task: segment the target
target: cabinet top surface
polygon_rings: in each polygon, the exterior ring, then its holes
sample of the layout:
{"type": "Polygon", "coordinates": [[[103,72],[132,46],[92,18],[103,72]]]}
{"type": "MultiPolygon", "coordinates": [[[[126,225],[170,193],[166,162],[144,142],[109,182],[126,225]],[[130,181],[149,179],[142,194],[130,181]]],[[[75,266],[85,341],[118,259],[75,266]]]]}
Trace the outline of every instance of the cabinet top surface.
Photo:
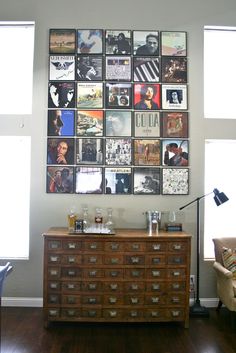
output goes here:
{"type": "Polygon", "coordinates": [[[101,239],[99,238],[105,239],[132,238],[143,238],[151,240],[152,238],[159,239],[166,238],[170,239],[183,238],[188,238],[192,236],[190,234],[182,231],[176,232],[169,232],[162,230],[159,231],[158,234],[154,234],[151,236],[148,235],[148,231],[145,229],[136,229],[132,228],[126,229],[115,229],[115,234],[97,234],[87,233],[69,234],[67,227],[53,227],[48,230],[42,234],[45,237],[58,237],[79,238],[94,238],[101,239]]]}

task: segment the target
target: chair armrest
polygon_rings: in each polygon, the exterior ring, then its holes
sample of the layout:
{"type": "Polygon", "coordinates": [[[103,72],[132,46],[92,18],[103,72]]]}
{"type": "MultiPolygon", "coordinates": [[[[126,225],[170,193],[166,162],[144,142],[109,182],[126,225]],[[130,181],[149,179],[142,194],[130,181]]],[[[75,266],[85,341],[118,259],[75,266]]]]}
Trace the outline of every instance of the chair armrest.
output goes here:
{"type": "Polygon", "coordinates": [[[227,279],[231,279],[231,281],[233,277],[233,273],[221,265],[219,262],[215,261],[213,264],[213,267],[215,271],[216,271],[218,275],[222,276],[226,279],[227,277],[227,279]]]}

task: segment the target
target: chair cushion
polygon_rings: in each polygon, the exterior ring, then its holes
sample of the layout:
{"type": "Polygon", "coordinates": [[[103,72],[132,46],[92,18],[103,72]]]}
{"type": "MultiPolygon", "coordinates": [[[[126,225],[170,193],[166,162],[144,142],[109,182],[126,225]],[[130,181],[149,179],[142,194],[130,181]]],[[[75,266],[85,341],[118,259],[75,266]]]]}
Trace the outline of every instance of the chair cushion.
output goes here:
{"type": "Polygon", "coordinates": [[[222,253],[222,258],[224,267],[233,273],[234,278],[236,279],[236,249],[232,249],[224,247],[222,253]]]}
{"type": "Polygon", "coordinates": [[[233,282],[233,288],[235,298],[236,296],[236,279],[233,279],[232,284],[233,282]]]}

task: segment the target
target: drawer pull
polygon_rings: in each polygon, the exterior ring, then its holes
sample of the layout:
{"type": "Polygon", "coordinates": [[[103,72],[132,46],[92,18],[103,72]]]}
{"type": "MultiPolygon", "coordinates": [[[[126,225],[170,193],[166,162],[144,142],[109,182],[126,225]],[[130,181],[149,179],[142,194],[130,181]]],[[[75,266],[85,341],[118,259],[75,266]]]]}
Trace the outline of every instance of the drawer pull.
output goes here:
{"type": "Polygon", "coordinates": [[[138,316],[138,312],[136,311],[131,311],[130,314],[131,317],[137,317],[138,316]]]}
{"type": "Polygon", "coordinates": [[[132,250],[139,250],[140,248],[140,244],[132,244],[132,250]]]}
{"type": "Polygon", "coordinates": [[[118,287],[118,285],[116,284],[110,284],[110,288],[113,290],[116,290],[118,287]]]}
{"type": "Polygon", "coordinates": [[[159,298],[157,297],[152,297],[151,300],[152,303],[158,303],[159,302],[159,298]]]}
{"type": "Polygon", "coordinates": [[[50,295],[49,298],[49,302],[52,303],[58,303],[59,302],[58,297],[59,296],[54,295],[50,295]]]}
{"type": "Polygon", "coordinates": [[[174,244],[174,247],[173,245],[174,250],[181,250],[182,248],[181,244],[174,244]]]}
{"type": "Polygon", "coordinates": [[[119,259],[117,258],[111,258],[111,262],[112,264],[116,264],[119,263],[119,259]]]}
{"type": "Polygon", "coordinates": [[[152,272],[153,277],[159,277],[160,275],[160,271],[154,270],[152,272]]]}
{"type": "Polygon", "coordinates": [[[70,304],[76,304],[76,298],[74,297],[68,297],[67,299],[67,303],[70,304]]]}
{"type": "Polygon", "coordinates": [[[173,274],[173,276],[177,277],[181,275],[182,274],[178,271],[174,271],[173,274]]]}
{"type": "Polygon", "coordinates": [[[117,298],[115,297],[110,297],[109,300],[110,303],[113,304],[117,302],[117,298]]]}
{"type": "Polygon", "coordinates": [[[159,244],[153,244],[152,246],[153,250],[157,251],[161,249],[161,245],[159,244]]]}
{"type": "Polygon", "coordinates": [[[173,311],[171,312],[173,317],[179,317],[180,315],[180,311],[174,310],[176,311],[173,311]]]}
{"type": "Polygon", "coordinates": [[[111,271],[110,273],[111,277],[117,277],[119,274],[119,272],[117,271],[111,271]]]}
{"type": "Polygon", "coordinates": [[[88,298],[88,303],[91,304],[96,304],[97,303],[97,299],[95,298],[88,298]]]}
{"type": "Polygon", "coordinates": [[[67,315],[71,317],[75,316],[76,313],[75,310],[67,310],[67,315]]]}
{"type": "Polygon", "coordinates": [[[160,289],[160,285],[155,283],[153,284],[152,285],[152,289],[155,290],[159,290],[160,289]]]}
{"type": "Polygon", "coordinates": [[[152,317],[158,317],[159,315],[158,311],[152,311],[151,314],[152,317]]]}
{"type": "Polygon", "coordinates": [[[97,263],[97,258],[95,257],[90,257],[89,259],[89,263],[97,263]]]}
{"type": "Polygon", "coordinates": [[[76,248],[76,244],[74,243],[68,243],[68,248],[71,249],[75,249],[76,248]]]}
{"type": "Polygon", "coordinates": [[[173,289],[180,289],[180,284],[176,283],[173,283],[172,286],[173,289]]]}
{"type": "Polygon", "coordinates": [[[49,316],[54,317],[58,315],[58,310],[54,309],[55,310],[51,309],[49,311],[49,316]]]}
{"type": "Polygon", "coordinates": [[[137,257],[131,257],[131,262],[134,264],[136,264],[140,262],[140,259],[137,257]]]}
{"type": "Polygon", "coordinates": [[[95,283],[89,283],[88,287],[90,290],[94,290],[97,289],[97,284],[95,283]]]}
{"type": "Polygon", "coordinates": [[[174,257],[173,260],[173,262],[177,264],[181,264],[182,262],[182,258],[180,257],[174,257]]]}
{"type": "Polygon", "coordinates": [[[133,277],[139,277],[141,273],[139,273],[141,272],[137,270],[133,270],[131,273],[133,277]]]}
{"type": "Polygon", "coordinates": [[[75,289],[75,285],[70,283],[68,283],[67,286],[68,289],[75,289]]]}
{"type": "Polygon", "coordinates": [[[97,315],[97,314],[95,310],[89,310],[88,312],[88,316],[91,317],[96,317],[97,315]]]}
{"type": "Polygon", "coordinates": [[[111,311],[109,311],[110,318],[111,317],[116,317],[117,315],[117,311],[113,310],[111,311]]]}
{"type": "Polygon", "coordinates": [[[52,269],[51,271],[50,269],[50,275],[53,276],[57,276],[59,274],[58,270],[56,270],[52,269]]]}
{"type": "Polygon", "coordinates": [[[160,262],[160,258],[153,258],[152,261],[153,264],[159,264],[160,262]]]}
{"type": "Polygon", "coordinates": [[[50,256],[50,261],[53,262],[58,262],[59,258],[58,256],[50,256]]]}
{"type": "Polygon", "coordinates": [[[59,249],[60,247],[60,242],[50,242],[49,247],[49,248],[54,249],[59,249]]]}
{"type": "Polygon", "coordinates": [[[77,259],[73,256],[74,257],[70,257],[72,256],[68,257],[68,262],[71,263],[75,263],[75,259],[77,259]]]}
{"type": "Polygon", "coordinates": [[[181,300],[177,297],[172,297],[172,302],[175,303],[179,303],[180,301],[181,300]]]}
{"type": "Polygon", "coordinates": [[[89,245],[89,248],[95,250],[96,250],[98,246],[97,243],[93,243],[89,245]]]}
{"type": "Polygon", "coordinates": [[[132,297],[131,300],[132,305],[133,304],[137,304],[139,301],[139,299],[135,297],[136,298],[132,297]]]}
{"type": "Polygon", "coordinates": [[[75,276],[76,275],[76,271],[74,270],[69,270],[67,272],[69,277],[70,276],[75,276]]]}
{"type": "Polygon", "coordinates": [[[89,276],[93,277],[97,275],[97,271],[95,270],[91,270],[93,271],[89,271],[89,276]]]}
{"type": "Polygon", "coordinates": [[[132,290],[138,290],[139,286],[136,284],[132,284],[131,287],[132,290]]]}
{"type": "Polygon", "coordinates": [[[118,250],[119,248],[119,244],[115,243],[112,243],[110,247],[112,251],[113,250],[118,250]]]}
{"type": "Polygon", "coordinates": [[[58,287],[58,283],[50,283],[50,289],[57,289],[58,287]]]}

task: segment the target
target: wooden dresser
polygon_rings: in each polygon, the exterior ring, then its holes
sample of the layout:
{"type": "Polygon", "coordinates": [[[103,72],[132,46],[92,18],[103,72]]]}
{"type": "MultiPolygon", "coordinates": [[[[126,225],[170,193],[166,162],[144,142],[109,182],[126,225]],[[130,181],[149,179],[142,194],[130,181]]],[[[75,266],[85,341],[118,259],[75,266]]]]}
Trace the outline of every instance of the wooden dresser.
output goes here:
{"type": "Polygon", "coordinates": [[[45,328],[51,321],[124,322],[157,322],[180,321],[188,328],[189,316],[189,293],[191,236],[183,232],[168,232],[161,231],[158,236],[148,236],[146,230],[132,229],[124,229],[116,230],[116,235],[95,235],[91,234],[69,235],[66,228],[52,228],[44,234],[44,312],[45,328]]]}

